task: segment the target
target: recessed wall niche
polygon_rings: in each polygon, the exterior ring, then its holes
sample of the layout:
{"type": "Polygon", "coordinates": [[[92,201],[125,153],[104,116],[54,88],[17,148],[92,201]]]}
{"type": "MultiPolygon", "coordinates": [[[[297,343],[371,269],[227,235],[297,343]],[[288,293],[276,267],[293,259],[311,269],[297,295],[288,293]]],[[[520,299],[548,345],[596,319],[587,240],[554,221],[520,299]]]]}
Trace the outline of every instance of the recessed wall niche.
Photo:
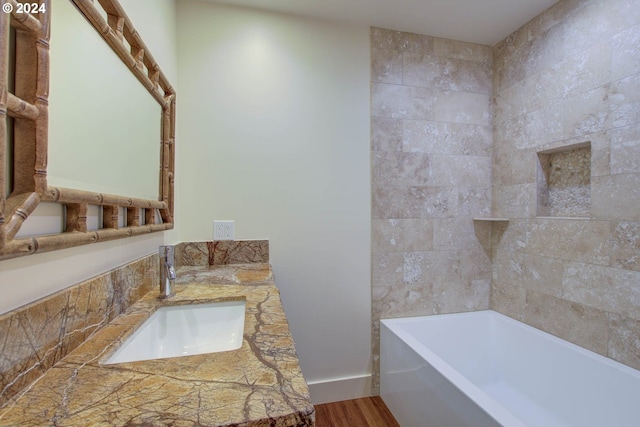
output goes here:
{"type": "Polygon", "coordinates": [[[591,146],[590,142],[544,151],[538,152],[537,195],[537,216],[565,217],[589,217],[591,212],[591,188],[590,184],[591,170],[591,146]]]}

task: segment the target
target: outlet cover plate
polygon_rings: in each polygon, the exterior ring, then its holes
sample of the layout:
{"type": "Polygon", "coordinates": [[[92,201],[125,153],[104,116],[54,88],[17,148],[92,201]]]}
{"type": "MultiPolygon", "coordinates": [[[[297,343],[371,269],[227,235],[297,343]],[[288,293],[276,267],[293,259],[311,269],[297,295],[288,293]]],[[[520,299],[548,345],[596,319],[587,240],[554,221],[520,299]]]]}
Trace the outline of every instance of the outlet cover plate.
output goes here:
{"type": "Polygon", "coordinates": [[[214,240],[234,240],[234,220],[213,220],[214,232],[214,240]]]}

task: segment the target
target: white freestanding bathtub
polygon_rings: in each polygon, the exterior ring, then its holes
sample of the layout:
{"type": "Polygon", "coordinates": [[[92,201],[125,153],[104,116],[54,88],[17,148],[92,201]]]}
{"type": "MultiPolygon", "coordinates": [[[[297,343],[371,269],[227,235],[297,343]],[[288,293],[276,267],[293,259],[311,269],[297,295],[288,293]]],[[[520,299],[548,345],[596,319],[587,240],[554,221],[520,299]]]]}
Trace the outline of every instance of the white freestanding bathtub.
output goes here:
{"type": "Polygon", "coordinates": [[[381,320],[381,368],[380,389],[382,398],[402,427],[482,427],[487,426],[528,427],[636,427],[640,426],[640,372],[493,311],[381,320]]]}

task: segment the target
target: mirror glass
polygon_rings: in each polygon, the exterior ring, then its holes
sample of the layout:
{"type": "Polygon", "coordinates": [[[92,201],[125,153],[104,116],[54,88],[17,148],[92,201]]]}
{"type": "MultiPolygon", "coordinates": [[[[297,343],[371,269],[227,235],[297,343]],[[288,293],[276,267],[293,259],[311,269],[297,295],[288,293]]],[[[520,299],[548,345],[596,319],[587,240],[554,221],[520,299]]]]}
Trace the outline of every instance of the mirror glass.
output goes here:
{"type": "Polygon", "coordinates": [[[89,191],[157,200],[159,192],[159,173],[161,138],[161,107],[79,11],[70,0],[54,2],[51,6],[52,19],[50,49],[50,65],[49,128],[47,179],[49,186],[81,189],[89,191]]]}

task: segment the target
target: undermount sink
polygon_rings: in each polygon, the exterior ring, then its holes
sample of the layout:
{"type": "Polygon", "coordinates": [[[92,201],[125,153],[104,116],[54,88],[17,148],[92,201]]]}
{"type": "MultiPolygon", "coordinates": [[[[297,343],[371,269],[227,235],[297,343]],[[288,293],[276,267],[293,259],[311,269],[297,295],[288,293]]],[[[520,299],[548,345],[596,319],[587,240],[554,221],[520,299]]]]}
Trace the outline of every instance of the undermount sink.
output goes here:
{"type": "Polygon", "coordinates": [[[210,353],[228,351],[238,349],[242,346],[246,302],[242,300],[184,305],[166,306],[158,308],[103,364],[111,364],[210,353]]]}

